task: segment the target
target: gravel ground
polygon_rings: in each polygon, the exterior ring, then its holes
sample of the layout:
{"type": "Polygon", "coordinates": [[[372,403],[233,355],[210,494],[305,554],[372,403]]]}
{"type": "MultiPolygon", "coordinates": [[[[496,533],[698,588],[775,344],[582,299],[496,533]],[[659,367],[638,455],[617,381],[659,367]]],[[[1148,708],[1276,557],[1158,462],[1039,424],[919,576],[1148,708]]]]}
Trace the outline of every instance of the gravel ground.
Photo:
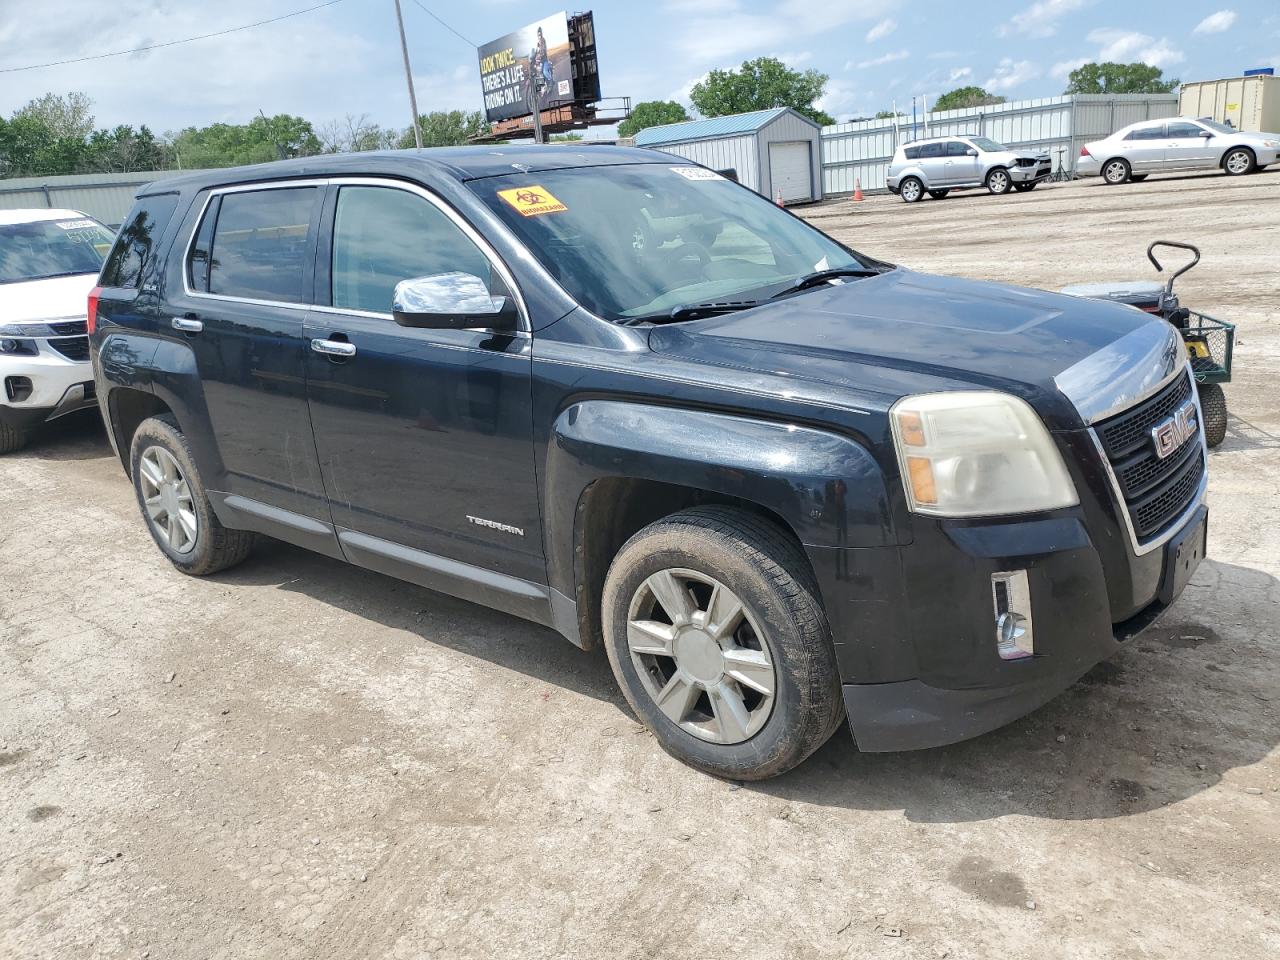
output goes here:
{"type": "Polygon", "coordinates": [[[1159,235],[1202,243],[1206,259],[1182,286],[1184,301],[1241,323],[1228,441],[1212,455],[1210,556],[1177,605],[1148,635],[1031,717],[964,745],[905,755],[859,755],[843,733],[788,777],[743,788],[701,776],[667,758],[627,712],[602,656],[583,655],[545,629],[291,548],[269,543],[240,569],[200,582],[176,574],[148,541],[129,487],[93,420],[68,423],[0,466],[0,956],[61,958],[680,957],[1274,957],[1280,948],[1280,455],[1280,405],[1274,379],[1280,354],[1280,173],[1243,178],[1193,177],[1113,189],[1095,183],[1047,187],[1003,199],[964,194],[908,207],[893,197],[831,202],[802,213],[862,250],[914,267],[1055,288],[1073,281],[1147,276],[1144,242],[1159,235]]]}

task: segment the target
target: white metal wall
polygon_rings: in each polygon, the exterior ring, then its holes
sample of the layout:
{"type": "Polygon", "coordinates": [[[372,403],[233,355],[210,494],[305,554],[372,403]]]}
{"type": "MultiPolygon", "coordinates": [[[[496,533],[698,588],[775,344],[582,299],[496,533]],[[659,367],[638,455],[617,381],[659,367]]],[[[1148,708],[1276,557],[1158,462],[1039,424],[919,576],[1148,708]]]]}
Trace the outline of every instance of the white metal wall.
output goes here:
{"type": "Polygon", "coordinates": [[[864,190],[884,188],[886,171],[898,143],[929,136],[985,136],[1015,148],[1047,152],[1057,167],[1072,171],[1081,146],[1138,120],[1177,116],[1178,99],[1176,95],[1077,95],[1019,101],[982,107],[933,113],[920,117],[913,131],[909,116],[896,130],[892,120],[870,120],[824,127],[821,136],[824,193],[852,193],[858,177],[864,190]]]}
{"type": "Polygon", "coordinates": [[[183,175],[195,171],[148,171],[133,173],[116,173],[0,179],[0,209],[53,208],[66,208],[80,211],[111,226],[118,226],[127,214],[138,191],[146,184],[159,179],[183,175]]]}
{"type": "Polygon", "coordinates": [[[707,140],[658,145],[654,149],[685,158],[716,170],[732,168],[737,172],[739,182],[760,192],[760,165],[755,132],[743,135],[707,140]]]}

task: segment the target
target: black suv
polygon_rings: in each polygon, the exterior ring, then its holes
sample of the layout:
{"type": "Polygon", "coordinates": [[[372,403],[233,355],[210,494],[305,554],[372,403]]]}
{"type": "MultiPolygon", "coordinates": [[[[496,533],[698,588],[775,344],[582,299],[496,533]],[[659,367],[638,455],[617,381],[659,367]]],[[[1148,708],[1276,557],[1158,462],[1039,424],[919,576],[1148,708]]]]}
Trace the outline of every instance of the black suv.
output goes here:
{"type": "Polygon", "coordinates": [[[668,752],[714,775],[760,779],[789,769],[822,744],[846,716],[862,750],[902,750],[953,742],[1000,726],[1052,698],[1172,603],[1204,552],[1206,457],[1186,354],[1172,326],[1127,307],[913,272],[860,255],[716,172],[652,151],[498,146],[313,158],[165,180],[142,191],[91,297],[92,357],[104,417],[156,544],[181,571],[205,576],[243,560],[260,533],[548,625],[585,650],[604,645],[624,695],[668,752]]]}

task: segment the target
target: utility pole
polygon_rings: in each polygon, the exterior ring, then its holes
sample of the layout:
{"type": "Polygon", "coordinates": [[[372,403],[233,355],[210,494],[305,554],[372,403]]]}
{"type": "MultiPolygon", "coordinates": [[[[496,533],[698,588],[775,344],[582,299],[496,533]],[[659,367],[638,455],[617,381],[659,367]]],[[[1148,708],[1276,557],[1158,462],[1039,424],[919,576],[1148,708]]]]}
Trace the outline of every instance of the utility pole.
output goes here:
{"type": "Polygon", "coordinates": [[[395,9],[397,20],[412,116],[412,124],[416,146],[419,150],[423,147],[419,115],[416,101],[416,97],[402,16],[400,0],[395,0],[395,9]]]}

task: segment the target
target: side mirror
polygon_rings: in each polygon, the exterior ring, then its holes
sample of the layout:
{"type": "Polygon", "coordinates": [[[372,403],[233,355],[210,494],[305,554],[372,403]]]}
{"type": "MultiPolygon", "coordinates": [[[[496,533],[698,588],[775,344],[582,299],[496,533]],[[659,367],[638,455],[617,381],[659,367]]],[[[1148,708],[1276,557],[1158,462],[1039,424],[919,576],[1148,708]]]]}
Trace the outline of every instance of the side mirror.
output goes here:
{"type": "Polygon", "coordinates": [[[517,327],[517,309],[512,296],[492,296],[485,282],[476,276],[460,271],[402,280],[394,289],[392,311],[395,321],[404,327],[435,329],[488,329],[513,332],[517,327]]]}
{"type": "Polygon", "coordinates": [[[1207,130],[1202,130],[1201,137],[1208,139],[1212,138],[1215,134],[1211,131],[1207,130]]]}
{"type": "Polygon", "coordinates": [[[971,157],[975,157],[979,156],[979,151],[974,148],[968,148],[965,153],[966,156],[971,157]]]}

